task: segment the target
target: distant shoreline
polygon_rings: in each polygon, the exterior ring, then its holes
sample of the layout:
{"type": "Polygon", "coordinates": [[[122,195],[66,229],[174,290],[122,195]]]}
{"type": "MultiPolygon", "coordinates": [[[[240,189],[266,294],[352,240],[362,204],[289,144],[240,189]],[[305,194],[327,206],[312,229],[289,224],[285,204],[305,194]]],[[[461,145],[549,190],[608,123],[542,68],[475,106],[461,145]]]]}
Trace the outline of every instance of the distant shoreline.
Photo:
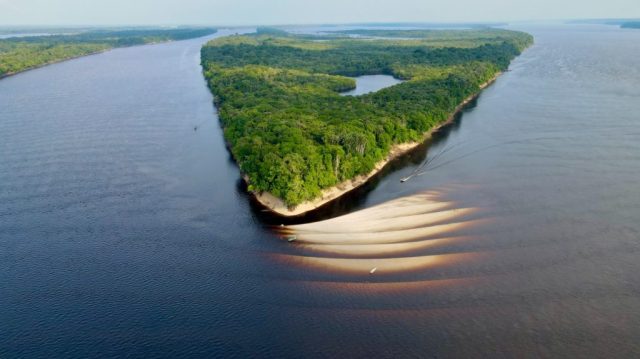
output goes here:
{"type": "MultiPolygon", "coordinates": [[[[116,48],[110,48],[108,49],[102,50],[89,53],[83,55],[79,55],[67,58],[52,61],[31,67],[15,72],[7,73],[0,75],[0,80],[9,77],[48,66],[80,58],[99,54],[107,52],[112,50],[116,48]]],[[[142,45],[137,45],[140,46],[142,45]]]]}
{"type": "MultiPolygon", "coordinates": [[[[152,45],[159,44],[168,43],[178,41],[191,40],[197,38],[191,38],[187,39],[175,40],[158,41],[141,44],[113,47],[102,50],[89,53],[61,59],[50,61],[45,63],[20,70],[21,71],[7,73],[0,75],[0,80],[9,77],[23,73],[63,62],[81,58],[100,54],[108,52],[117,49],[132,48],[132,47],[152,45]]],[[[205,37],[213,34],[202,36],[205,37]]]]}
{"type": "MultiPolygon", "coordinates": [[[[394,145],[385,159],[377,163],[372,171],[365,175],[360,175],[352,179],[343,182],[335,186],[322,190],[322,195],[317,199],[299,204],[294,209],[290,210],[283,200],[268,192],[250,192],[259,203],[274,213],[286,217],[293,217],[302,215],[315,210],[335,200],[367,183],[372,178],[378,174],[392,161],[410,152],[425,142],[436,131],[446,125],[451,123],[467,104],[479,97],[482,91],[496,81],[503,72],[498,72],[488,81],[480,85],[477,92],[467,98],[457,106],[453,112],[447,120],[424,133],[422,140],[418,141],[398,144],[394,145]]],[[[245,181],[248,185],[251,179],[247,176],[243,175],[245,181]]]]}

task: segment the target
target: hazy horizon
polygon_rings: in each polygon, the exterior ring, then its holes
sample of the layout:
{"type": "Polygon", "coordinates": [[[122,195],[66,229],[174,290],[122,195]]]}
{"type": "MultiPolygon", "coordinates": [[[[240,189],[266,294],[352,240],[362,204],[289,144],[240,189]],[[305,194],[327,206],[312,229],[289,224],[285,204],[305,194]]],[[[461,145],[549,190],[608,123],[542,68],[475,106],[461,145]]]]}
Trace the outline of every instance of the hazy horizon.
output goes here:
{"type": "Polygon", "coordinates": [[[276,0],[271,1],[251,0],[220,0],[216,1],[196,0],[140,0],[133,3],[123,0],[99,1],[65,0],[0,0],[0,26],[115,26],[138,25],[214,25],[219,26],[375,23],[472,23],[591,19],[610,18],[640,18],[640,4],[635,0],[613,0],[603,3],[569,0],[561,3],[551,0],[544,0],[535,2],[520,0],[509,1],[489,0],[478,2],[471,0],[461,0],[453,2],[438,1],[398,0],[391,2],[384,0],[326,0],[322,2],[314,1],[276,0]]]}

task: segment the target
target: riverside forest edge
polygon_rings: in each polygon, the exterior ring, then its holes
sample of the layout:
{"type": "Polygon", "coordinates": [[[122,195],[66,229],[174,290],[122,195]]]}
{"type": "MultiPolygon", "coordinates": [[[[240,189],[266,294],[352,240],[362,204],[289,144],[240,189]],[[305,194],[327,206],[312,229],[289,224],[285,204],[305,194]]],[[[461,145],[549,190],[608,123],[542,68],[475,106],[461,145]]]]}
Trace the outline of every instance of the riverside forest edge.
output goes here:
{"type": "Polygon", "coordinates": [[[0,40],[0,78],[6,77],[22,72],[55,63],[103,52],[116,48],[201,37],[215,33],[217,29],[209,28],[174,28],[170,29],[155,29],[85,30],[75,34],[57,34],[37,36],[11,37],[0,40]]]}
{"type": "Polygon", "coordinates": [[[507,68],[512,60],[533,43],[533,36],[522,32],[490,28],[469,30],[363,30],[326,33],[322,35],[294,35],[277,29],[261,28],[256,34],[231,36],[212,40],[202,48],[201,55],[204,74],[211,89],[229,150],[238,164],[250,191],[262,205],[283,216],[301,215],[337,198],[364,183],[383,168],[386,163],[420,144],[432,131],[451,119],[457,111],[507,68]],[[372,93],[359,96],[341,96],[340,93],[355,88],[355,81],[348,77],[375,74],[391,75],[406,82],[372,93]]]}

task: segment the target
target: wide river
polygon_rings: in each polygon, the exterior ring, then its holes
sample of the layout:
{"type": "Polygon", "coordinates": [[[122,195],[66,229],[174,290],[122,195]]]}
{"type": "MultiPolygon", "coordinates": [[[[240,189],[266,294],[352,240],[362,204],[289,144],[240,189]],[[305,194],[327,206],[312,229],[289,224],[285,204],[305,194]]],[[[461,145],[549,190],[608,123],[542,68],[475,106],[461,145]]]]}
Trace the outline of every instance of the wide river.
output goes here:
{"type": "Polygon", "coordinates": [[[252,202],[225,147],[215,111],[198,62],[202,39],[120,49],[53,65],[0,80],[0,358],[105,357],[293,357],[505,356],[510,357],[638,357],[640,348],[640,31],[588,25],[519,27],[533,34],[537,41],[451,125],[415,153],[395,162],[371,184],[308,220],[336,216],[425,191],[457,208],[476,208],[469,226],[454,226],[430,248],[385,256],[389,264],[423,260],[425,265],[389,273],[350,272],[331,266],[332,257],[280,239],[270,225],[280,224],[252,202]],[[426,158],[435,158],[425,174],[401,183],[426,158]]]}

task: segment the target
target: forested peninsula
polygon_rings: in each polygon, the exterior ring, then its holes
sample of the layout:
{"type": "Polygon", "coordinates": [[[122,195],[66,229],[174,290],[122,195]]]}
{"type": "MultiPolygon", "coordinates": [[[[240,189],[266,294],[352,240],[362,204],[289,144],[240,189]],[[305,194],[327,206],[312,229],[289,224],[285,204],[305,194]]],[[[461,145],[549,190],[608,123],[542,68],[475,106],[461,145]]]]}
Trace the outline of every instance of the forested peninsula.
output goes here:
{"type": "Polygon", "coordinates": [[[320,36],[295,35],[272,29],[261,29],[255,34],[220,38],[207,43],[202,50],[202,62],[206,79],[213,93],[228,146],[252,192],[260,202],[282,215],[298,215],[329,201],[364,182],[392,157],[417,145],[435,128],[448,121],[460,107],[509,66],[511,60],[534,42],[531,35],[520,32],[487,28],[472,30],[369,30],[331,33],[320,36]],[[391,75],[406,82],[361,96],[341,96],[340,92],[355,88],[354,76],[375,74],[391,75]]]}
{"type": "Polygon", "coordinates": [[[146,44],[159,42],[188,39],[204,36],[215,33],[216,29],[206,28],[173,28],[169,29],[138,29],[116,30],[93,30],[83,31],[78,34],[38,36],[12,37],[0,40],[0,78],[37,67],[77,57],[83,56],[108,50],[113,48],[146,44]]]}

